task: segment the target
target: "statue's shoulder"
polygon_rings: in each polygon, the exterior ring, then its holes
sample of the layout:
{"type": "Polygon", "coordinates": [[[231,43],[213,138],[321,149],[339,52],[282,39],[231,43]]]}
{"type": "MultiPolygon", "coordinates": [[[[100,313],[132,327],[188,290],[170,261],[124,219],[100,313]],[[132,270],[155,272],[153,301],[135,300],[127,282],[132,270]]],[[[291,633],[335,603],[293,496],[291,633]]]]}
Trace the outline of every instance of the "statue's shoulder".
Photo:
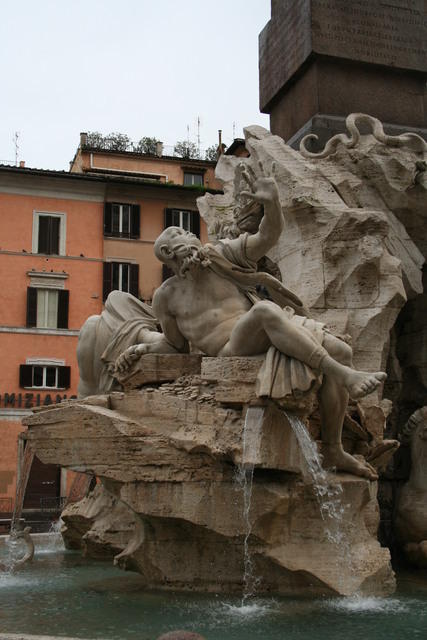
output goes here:
{"type": "Polygon", "coordinates": [[[179,279],[174,275],[164,281],[155,291],[153,297],[152,303],[154,308],[156,304],[162,303],[166,300],[168,300],[177,286],[179,279]]]}

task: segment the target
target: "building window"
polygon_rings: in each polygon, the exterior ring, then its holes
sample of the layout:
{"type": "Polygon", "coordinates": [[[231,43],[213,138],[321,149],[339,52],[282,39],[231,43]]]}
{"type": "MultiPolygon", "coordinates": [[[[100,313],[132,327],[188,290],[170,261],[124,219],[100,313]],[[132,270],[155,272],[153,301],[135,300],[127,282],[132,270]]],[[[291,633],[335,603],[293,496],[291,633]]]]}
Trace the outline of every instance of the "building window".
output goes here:
{"type": "Polygon", "coordinates": [[[123,262],[110,261],[112,262],[105,262],[103,270],[103,300],[105,301],[111,291],[116,290],[127,292],[137,297],[138,297],[139,283],[139,265],[123,262]]]}
{"type": "Polygon", "coordinates": [[[47,289],[32,287],[27,287],[27,318],[26,327],[49,328],[55,329],[58,328],[68,328],[69,290],[63,290],[47,289]]]}
{"type": "Polygon", "coordinates": [[[198,237],[200,237],[200,216],[198,212],[176,209],[165,209],[165,228],[172,226],[177,226],[193,233],[198,237]]]}
{"type": "Polygon", "coordinates": [[[50,255],[65,255],[65,228],[66,216],[62,213],[54,213],[34,212],[33,219],[33,231],[32,252],[50,255]]]}
{"type": "Polygon", "coordinates": [[[203,186],[203,174],[199,173],[195,173],[185,172],[184,170],[184,185],[187,186],[203,186]]]}
{"type": "Polygon", "coordinates": [[[136,205],[113,203],[105,203],[104,208],[104,236],[137,239],[140,237],[140,206],[136,205]]]}
{"type": "Polygon", "coordinates": [[[68,366],[57,366],[49,364],[26,364],[20,366],[20,387],[28,388],[47,389],[65,389],[70,387],[70,376],[71,368],[68,366]]]}

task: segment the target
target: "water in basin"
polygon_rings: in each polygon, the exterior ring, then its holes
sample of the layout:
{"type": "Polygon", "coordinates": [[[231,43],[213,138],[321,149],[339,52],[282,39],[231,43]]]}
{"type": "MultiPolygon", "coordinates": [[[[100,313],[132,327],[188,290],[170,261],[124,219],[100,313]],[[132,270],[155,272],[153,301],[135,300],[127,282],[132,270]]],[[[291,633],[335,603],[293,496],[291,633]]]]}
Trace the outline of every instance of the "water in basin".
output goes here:
{"type": "Polygon", "coordinates": [[[427,635],[427,572],[400,576],[398,593],[388,598],[369,597],[300,599],[273,597],[248,599],[242,607],[240,597],[151,592],[144,591],[139,575],[118,570],[108,561],[96,561],[83,558],[77,553],[61,551],[53,544],[51,549],[43,548],[37,552],[32,564],[13,575],[0,574],[0,632],[71,636],[87,638],[154,640],[161,633],[178,628],[197,631],[210,640],[356,640],[425,639],[427,635]]]}

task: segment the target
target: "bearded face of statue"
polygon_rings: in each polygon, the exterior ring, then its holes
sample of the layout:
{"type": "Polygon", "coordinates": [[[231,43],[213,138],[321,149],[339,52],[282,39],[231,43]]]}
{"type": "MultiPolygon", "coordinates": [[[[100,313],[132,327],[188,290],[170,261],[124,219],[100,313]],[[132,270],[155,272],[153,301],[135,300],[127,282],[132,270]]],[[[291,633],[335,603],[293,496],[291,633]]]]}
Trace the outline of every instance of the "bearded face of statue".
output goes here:
{"type": "Polygon", "coordinates": [[[183,277],[194,269],[201,267],[206,267],[210,263],[206,252],[197,236],[179,227],[168,227],[155,242],[155,255],[162,261],[170,265],[179,276],[183,277]]]}

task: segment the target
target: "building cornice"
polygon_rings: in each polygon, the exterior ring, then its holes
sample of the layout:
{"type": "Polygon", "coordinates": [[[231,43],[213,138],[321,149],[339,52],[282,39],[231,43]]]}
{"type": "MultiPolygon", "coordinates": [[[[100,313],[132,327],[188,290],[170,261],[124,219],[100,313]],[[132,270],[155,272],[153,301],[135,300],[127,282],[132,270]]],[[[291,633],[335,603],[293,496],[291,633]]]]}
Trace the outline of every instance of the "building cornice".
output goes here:
{"type": "Polygon", "coordinates": [[[4,326],[0,326],[0,333],[17,334],[49,335],[50,336],[62,336],[75,337],[79,335],[80,330],[58,329],[47,328],[25,327],[4,326]]]}
{"type": "MultiPolygon", "coordinates": [[[[8,179],[5,184],[5,178],[9,179],[14,176],[18,181],[23,182],[27,179],[33,181],[38,178],[43,179],[49,179],[59,183],[76,186],[80,184],[87,189],[96,191],[98,186],[98,198],[104,198],[105,188],[109,185],[134,185],[149,190],[174,191],[200,195],[207,193],[217,194],[223,192],[220,190],[207,188],[199,186],[193,186],[181,185],[170,182],[157,182],[150,179],[146,179],[136,176],[118,175],[112,170],[111,174],[106,174],[96,175],[85,173],[74,173],[63,171],[16,167],[8,165],[0,165],[0,191],[13,192],[13,188],[8,179]],[[100,186],[102,191],[99,190],[100,186]]],[[[182,158],[178,160],[182,164],[182,158]]]]}

